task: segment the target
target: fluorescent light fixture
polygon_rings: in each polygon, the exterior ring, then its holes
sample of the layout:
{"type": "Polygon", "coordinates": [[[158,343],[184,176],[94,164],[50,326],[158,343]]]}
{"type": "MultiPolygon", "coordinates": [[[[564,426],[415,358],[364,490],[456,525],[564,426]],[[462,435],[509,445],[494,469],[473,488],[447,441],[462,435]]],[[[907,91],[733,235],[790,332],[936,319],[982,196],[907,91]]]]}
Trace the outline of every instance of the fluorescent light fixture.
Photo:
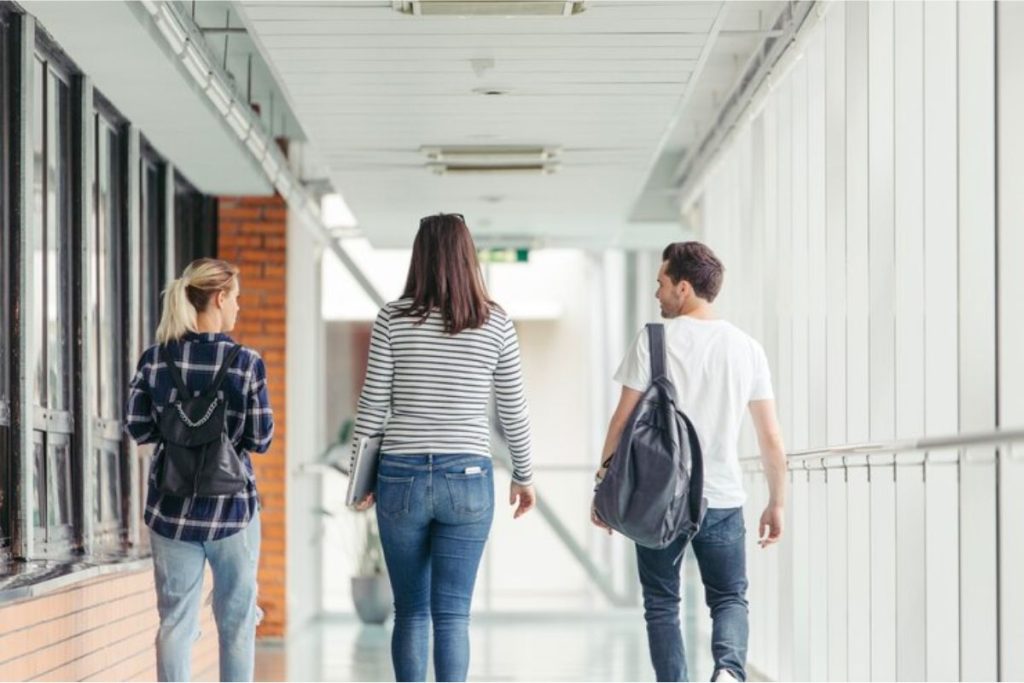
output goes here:
{"type": "Polygon", "coordinates": [[[320,209],[321,219],[325,226],[332,229],[337,228],[350,228],[355,227],[359,224],[341,194],[337,193],[327,193],[321,198],[320,209]]]}
{"type": "Polygon", "coordinates": [[[182,29],[173,13],[165,3],[160,8],[158,25],[165,38],[168,42],[176,55],[180,55],[184,47],[187,36],[183,29],[182,29]]]}
{"type": "Polygon", "coordinates": [[[419,16],[570,16],[584,11],[587,5],[581,0],[406,0],[392,2],[393,9],[403,14],[419,16]]]}
{"type": "Polygon", "coordinates": [[[199,50],[190,39],[186,42],[184,51],[182,57],[182,61],[198,83],[205,89],[207,86],[211,74],[209,66],[205,58],[199,50]]]}
{"type": "Polygon", "coordinates": [[[436,174],[442,175],[456,173],[509,173],[546,174],[554,172],[558,168],[561,149],[557,147],[515,145],[513,146],[453,146],[449,147],[429,146],[421,147],[420,152],[428,158],[427,168],[436,174]]]}
{"type": "Polygon", "coordinates": [[[211,79],[208,86],[207,91],[212,103],[221,115],[226,117],[230,109],[232,100],[232,96],[227,86],[220,77],[214,74],[211,79]]]}
{"type": "Polygon", "coordinates": [[[251,123],[246,113],[238,101],[233,101],[231,105],[230,110],[226,118],[229,124],[235,131],[238,135],[240,139],[245,139],[251,127],[251,123]]]}
{"type": "Polygon", "coordinates": [[[140,0],[140,3],[144,8],[150,15],[156,15],[159,11],[159,7],[157,3],[152,0],[140,0]]]}
{"type": "Polygon", "coordinates": [[[493,164],[489,165],[444,163],[429,163],[426,167],[437,175],[488,174],[550,175],[558,171],[558,164],[493,164]]]}
{"type": "Polygon", "coordinates": [[[542,163],[549,163],[557,159],[561,151],[560,148],[539,146],[460,146],[442,147],[424,146],[419,150],[432,162],[463,165],[532,165],[542,163]]]}

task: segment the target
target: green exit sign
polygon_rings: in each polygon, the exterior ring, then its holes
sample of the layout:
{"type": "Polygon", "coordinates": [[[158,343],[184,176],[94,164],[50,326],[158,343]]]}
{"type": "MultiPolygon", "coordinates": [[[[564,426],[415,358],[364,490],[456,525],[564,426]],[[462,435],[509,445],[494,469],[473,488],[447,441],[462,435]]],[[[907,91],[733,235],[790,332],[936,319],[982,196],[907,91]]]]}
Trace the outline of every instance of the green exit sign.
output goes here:
{"type": "Polygon", "coordinates": [[[526,263],[529,259],[529,249],[483,249],[478,251],[479,260],[484,263],[526,263]]]}

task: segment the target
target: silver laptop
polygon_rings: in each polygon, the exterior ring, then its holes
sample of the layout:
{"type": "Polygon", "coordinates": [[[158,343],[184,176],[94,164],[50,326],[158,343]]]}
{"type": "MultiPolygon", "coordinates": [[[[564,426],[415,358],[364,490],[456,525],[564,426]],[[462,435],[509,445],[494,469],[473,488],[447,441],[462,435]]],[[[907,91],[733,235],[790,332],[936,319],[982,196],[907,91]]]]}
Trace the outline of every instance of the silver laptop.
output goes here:
{"type": "Polygon", "coordinates": [[[350,464],[349,473],[349,481],[346,499],[346,505],[353,507],[375,489],[380,448],[383,436],[379,434],[371,437],[362,437],[350,464]]]}

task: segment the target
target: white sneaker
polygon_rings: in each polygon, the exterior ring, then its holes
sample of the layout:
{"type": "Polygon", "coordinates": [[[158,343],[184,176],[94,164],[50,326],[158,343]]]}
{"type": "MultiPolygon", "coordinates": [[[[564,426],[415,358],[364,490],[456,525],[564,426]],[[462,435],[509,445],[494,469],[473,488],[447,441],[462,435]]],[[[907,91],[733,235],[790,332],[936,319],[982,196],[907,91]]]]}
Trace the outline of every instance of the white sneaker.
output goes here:
{"type": "Polygon", "coordinates": [[[720,669],[713,680],[720,682],[728,683],[732,682],[735,683],[737,680],[732,674],[730,670],[726,669],[720,669]]]}

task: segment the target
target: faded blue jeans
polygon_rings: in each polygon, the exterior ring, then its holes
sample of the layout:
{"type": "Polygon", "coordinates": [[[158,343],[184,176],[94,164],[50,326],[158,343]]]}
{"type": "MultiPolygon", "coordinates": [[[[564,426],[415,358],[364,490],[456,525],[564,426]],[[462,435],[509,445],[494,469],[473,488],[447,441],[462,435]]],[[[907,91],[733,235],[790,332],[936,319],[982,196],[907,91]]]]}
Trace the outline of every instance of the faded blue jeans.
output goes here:
{"type": "MultiPolygon", "coordinates": [[[[749,631],[744,537],[745,531],[742,508],[708,509],[702,526],[691,542],[698,563],[712,620],[712,651],[715,667],[714,680],[722,670],[728,670],[736,680],[746,680],[745,665],[749,631]]],[[[688,675],[680,622],[681,585],[681,565],[685,544],[685,536],[666,548],[658,550],[637,546],[638,567],[643,591],[650,655],[658,681],[687,681],[688,675]]]]}
{"type": "Polygon", "coordinates": [[[433,622],[435,679],[439,681],[465,681],[468,671],[470,650],[468,630],[471,602],[478,569],[493,518],[494,494],[492,463],[489,458],[473,455],[432,455],[400,456],[384,454],[379,465],[376,503],[381,540],[395,600],[395,620],[392,638],[392,658],[397,681],[426,681],[430,628],[433,622]]]}
{"type": "Polygon", "coordinates": [[[257,621],[257,572],[260,548],[260,522],[258,512],[245,529],[220,540],[204,542],[174,540],[150,532],[160,621],[156,644],[158,681],[190,681],[192,645],[199,635],[198,622],[205,566],[209,560],[213,576],[213,610],[218,632],[220,681],[253,681],[255,633],[257,621]]]}

